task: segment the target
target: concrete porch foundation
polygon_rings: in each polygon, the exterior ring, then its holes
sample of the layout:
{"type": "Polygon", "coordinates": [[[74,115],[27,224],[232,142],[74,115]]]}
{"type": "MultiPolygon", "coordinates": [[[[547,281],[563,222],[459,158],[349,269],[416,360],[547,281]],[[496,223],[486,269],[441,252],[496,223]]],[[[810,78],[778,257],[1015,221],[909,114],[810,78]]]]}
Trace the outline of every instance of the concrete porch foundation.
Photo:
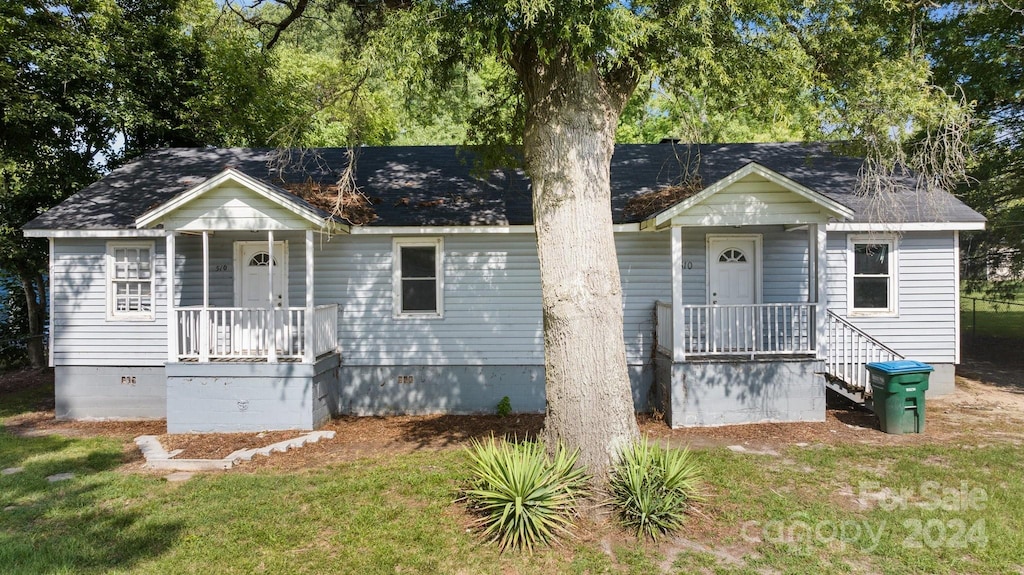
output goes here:
{"type": "Polygon", "coordinates": [[[821,362],[814,359],[713,360],[673,363],[668,357],[658,354],[655,363],[655,398],[671,427],[715,426],[767,422],[804,422],[825,421],[825,389],[821,362]]]}
{"type": "Polygon", "coordinates": [[[335,354],[323,357],[314,364],[290,363],[175,363],[166,365],[167,387],[167,433],[240,432],[295,429],[316,429],[332,417],[328,400],[331,388],[337,386],[340,357],[335,354]]]}

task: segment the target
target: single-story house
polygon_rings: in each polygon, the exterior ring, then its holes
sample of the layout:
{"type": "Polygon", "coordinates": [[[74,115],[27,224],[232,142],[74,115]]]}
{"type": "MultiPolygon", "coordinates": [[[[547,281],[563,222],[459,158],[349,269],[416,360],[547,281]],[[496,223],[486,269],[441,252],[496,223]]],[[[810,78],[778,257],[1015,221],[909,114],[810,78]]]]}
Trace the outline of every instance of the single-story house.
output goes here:
{"type": "MultiPolygon", "coordinates": [[[[341,215],[333,214],[340,174],[349,164],[349,150],[161,149],[126,164],[25,225],[25,235],[49,239],[52,318],[50,361],[55,368],[57,418],[162,418],[173,432],[315,428],[335,414],[456,413],[490,412],[507,395],[515,412],[543,412],[545,404],[540,287],[529,182],[520,169],[476,173],[469,150],[441,147],[359,147],[350,186],[340,195],[341,215]]],[[[930,395],[950,393],[959,356],[959,231],[983,229],[984,218],[947,193],[920,191],[911,181],[880,210],[856,191],[862,160],[833,153],[824,145],[789,143],[688,145],[617,145],[611,168],[613,220],[624,297],[624,334],[636,409],[661,409],[672,427],[768,421],[819,421],[824,419],[826,387],[856,400],[865,400],[865,362],[905,357],[934,364],[930,395]]]]}

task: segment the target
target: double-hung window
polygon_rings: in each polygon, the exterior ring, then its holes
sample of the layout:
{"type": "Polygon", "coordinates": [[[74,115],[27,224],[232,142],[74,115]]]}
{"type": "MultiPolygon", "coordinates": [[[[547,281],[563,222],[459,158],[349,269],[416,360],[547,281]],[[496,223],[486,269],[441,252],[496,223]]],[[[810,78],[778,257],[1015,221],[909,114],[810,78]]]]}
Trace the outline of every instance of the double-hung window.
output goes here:
{"type": "Polygon", "coordinates": [[[892,237],[862,236],[851,236],[849,240],[849,250],[850,258],[848,286],[849,290],[849,315],[893,315],[897,313],[897,291],[896,240],[892,237]]]}
{"type": "Polygon", "coordinates": [[[149,242],[134,243],[122,242],[110,242],[107,246],[106,260],[107,276],[107,317],[111,320],[154,320],[154,300],[153,243],[149,242]]]}
{"type": "Polygon", "coordinates": [[[443,242],[441,238],[395,238],[393,246],[394,316],[399,317],[441,317],[443,313],[443,242]]]}

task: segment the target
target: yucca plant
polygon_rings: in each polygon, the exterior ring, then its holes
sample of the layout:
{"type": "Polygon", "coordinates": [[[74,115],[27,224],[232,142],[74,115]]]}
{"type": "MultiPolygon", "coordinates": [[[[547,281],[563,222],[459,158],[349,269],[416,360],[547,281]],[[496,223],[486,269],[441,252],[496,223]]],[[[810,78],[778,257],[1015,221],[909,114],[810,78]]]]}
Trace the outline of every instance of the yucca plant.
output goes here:
{"type": "Polygon", "coordinates": [[[463,493],[471,507],[481,515],[479,522],[485,537],[498,543],[503,550],[508,547],[532,550],[537,544],[550,542],[559,534],[569,534],[577,515],[576,502],[587,494],[588,476],[575,466],[579,451],[570,453],[561,447],[557,449],[553,458],[549,458],[542,443],[532,442],[516,443],[497,440],[492,437],[485,442],[474,441],[467,450],[471,461],[472,486],[463,493]]]}
{"type": "Polygon", "coordinates": [[[618,462],[613,466],[609,482],[611,502],[624,526],[636,532],[637,536],[650,536],[653,540],[662,534],[675,532],[683,526],[688,511],[698,498],[702,472],[687,449],[665,448],[644,438],[623,451],[618,462]]]}

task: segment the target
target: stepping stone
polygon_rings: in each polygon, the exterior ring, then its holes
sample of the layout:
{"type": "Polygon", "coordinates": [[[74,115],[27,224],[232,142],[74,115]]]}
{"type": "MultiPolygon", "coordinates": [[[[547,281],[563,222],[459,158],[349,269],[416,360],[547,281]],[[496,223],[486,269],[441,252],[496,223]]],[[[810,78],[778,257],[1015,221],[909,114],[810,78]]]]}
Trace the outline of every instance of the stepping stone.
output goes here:
{"type": "Polygon", "coordinates": [[[169,482],[182,482],[186,481],[191,478],[194,474],[190,472],[179,471],[179,472],[172,473],[164,477],[165,480],[169,482]]]}
{"type": "Polygon", "coordinates": [[[67,480],[74,478],[76,474],[69,472],[64,473],[60,473],[49,476],[46,478],[50,483],[67,480]]]}
{"type": "Polygon", "coordinates": [[[22,472],[25,469],[22,467],[13,467],[7,468],[0,470],[0,475],[10,475],[22,472]]]}

